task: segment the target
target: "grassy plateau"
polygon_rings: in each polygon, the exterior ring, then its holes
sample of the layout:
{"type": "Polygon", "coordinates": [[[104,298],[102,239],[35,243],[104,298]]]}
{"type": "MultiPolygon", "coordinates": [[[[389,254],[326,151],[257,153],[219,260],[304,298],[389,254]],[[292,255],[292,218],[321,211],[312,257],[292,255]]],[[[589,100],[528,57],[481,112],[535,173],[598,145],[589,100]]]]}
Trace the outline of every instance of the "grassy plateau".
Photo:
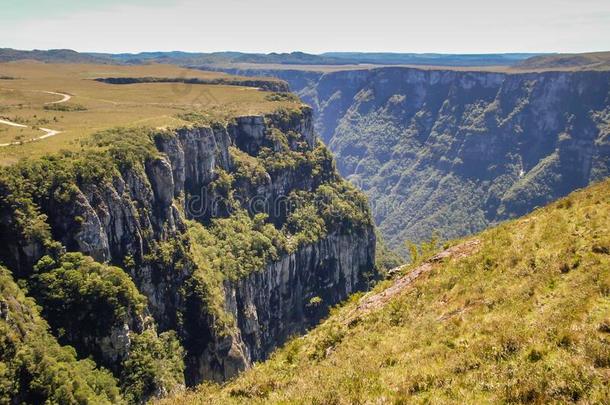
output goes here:
{"type": "Polygon", "coordinates": [[[170,65],[123,66],[72,64],[49,64],[25,61],[0,63],[0,119],[20,126],[0,122],[0,144],[12,144],[0,147],[0,165],[9,165],[25,157],[34,157],[64,149],[71,150],[81,149],[81,140],[98,131],[118,126],[133,127],[171,128],[189,125],[188,118],[184,119],[186,113],[196,113],[200,122],[202,116],[212,121],[222,121],[238,115],[262,114],[301,103],[291,98],[274,97],[254,87],[212,84],[158,83],[141,83],[116,85],[99,82],[93,79],[110,77],[167,78],[237,81],[244,78],[225,74],[180,68],[170,65]],[[39,128],[59,131],[55,136],[37,139],[46,133],[39,128]],[[65,102],[61,102],[65,95],[70,96],[65,102]]]}

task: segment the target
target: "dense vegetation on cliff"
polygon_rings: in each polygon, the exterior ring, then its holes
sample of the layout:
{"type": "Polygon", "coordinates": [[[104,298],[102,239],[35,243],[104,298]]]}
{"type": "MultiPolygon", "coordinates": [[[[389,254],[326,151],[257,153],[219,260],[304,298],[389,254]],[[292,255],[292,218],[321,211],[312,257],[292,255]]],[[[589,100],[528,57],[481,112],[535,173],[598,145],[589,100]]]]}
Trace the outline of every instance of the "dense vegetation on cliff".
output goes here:
{"type": "Polygon", "coordinates": [[[50,333],[46,322],[41,316],[34,300],[25,296],[22,290],[14,281],[9,271],[5,268],[0,268],[0,403],[43,403],[47,400],[51,403],[81,403],[89,401],[102,404],[121,403],[122,401],[116,381],[108,371],[98,370],[92,360],[78,360],[75,351],[68,347],[61,347],[50,333]]]}
{"type": "MultiPolygon", "coordinates": [[[[609,401],[610,329],[610,180],[574,193],[527,216],[488,230],[468,240],[476,249],[436,264],[390,300],[363,313],[359,294],[335,311],[325,322],[303,337],[293,339],[266,361],[224,385],[208,384],[163,402],[168,404],[189,403],[364,403],[382,398],[388,402],[427,403],[437,401],[445,403],[539,403],[562,402],[605,403],[609,401]]],[[[363,297],[370,297],[387,289],[396,281],[388,279],[363,297]]],[[[401,270],[406,275],[422,261],[401,270]]]]}
{"type": "MultiPolygon", "coordinates": [[[[77,196],[79,188],[92,181],[110,181],[126,168],[153,158],[152,140],[146,131],[128,132],[118,130],[99,135],[93,140],[103,147],[107,137],[114,140],[105,152],[88,152],[82,156],[72,154],[19,164],[3,172],[2,177],[6,213],[12,217],[10,237],[45,246],[50,255],[42,257],[28,277],[27,269],[22,269],[37,303],[58,341],[75,347],[80,358],[91,356],[100,364],[114,370],[121,379],[126,397],[136,402],[153,394],[159,395],[183,383],[181,349],[174,336],[174,343],[164,343],[170,336],[158,337],[147,320],[146,301],[125,271],[118,267],[104,266],[79,253],[62,253],[65,248],[53,240],[46,217],[54,214],[48,207],[71,204],[77,196]],[[132,330],[131,347],[127,354],[114,347],[110,331],[123,327],[132,330]],[[120,351],[112,356],[106,353],[110,348],[120,351]],[[41,205],[48,214],[37,214],[41,205]],[[126,142],[118,142],[117,136],[122,137],[126,142]],[[169,380],[161,375],[170,372],[169,380]],[[140,356],[153,356],[148,360],[140,356]]],[[[226,185],[228,203],[236,212],[225,218],[214,219],[208,227],[193,221],[189,239],[195,253],[195,259],[187,252],[178,253],[179,246],[159,245],[159,250],[153,250],[143,259],[153,265],[175,267],[178,261],[194,261],[197,269],[194,274],[208,284],[220,281],[215,290],[197,290],[202,301],[222,312],[221,317],[231,317],[223,312],[222,279],[237,280],[303,245],[314,243],[332,230],[339,230],[337,220],[347,227],[370,226],[365,201],[345,183],[329,183],[311,191],[302,191],[303,204],[295,211],[290,213],[279,229],[267,221],[268,215],[262,213],[252,217],[231,196],[235,191],[232,174],[227,174],[226,185]],[[327,200],[327,204],[307,205],[316,198],[327,200]],[[333,207],[342,211],[326,215],[323,210],[333,207]],[[354,196],[354,200],[349,199],[350,189],[354,196]]],[[[122,261],[133,268],[143,265],[126,256],[122,261]]],[[[72,226],[77,228],[85,220],[76,216],[72,226]]],[[[11,384],[10,374],[4,384],[11,384]]],[[[44,386],[52,393],[55,387],[44,386]]]]}

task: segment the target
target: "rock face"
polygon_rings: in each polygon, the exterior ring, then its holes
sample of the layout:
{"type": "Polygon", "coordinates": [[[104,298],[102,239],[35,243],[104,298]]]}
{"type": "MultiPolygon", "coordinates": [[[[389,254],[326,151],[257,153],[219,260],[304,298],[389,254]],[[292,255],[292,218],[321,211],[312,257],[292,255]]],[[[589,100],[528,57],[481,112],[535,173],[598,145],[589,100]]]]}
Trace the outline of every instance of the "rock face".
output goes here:
{"type": "Polygon", "coordinates": [[[326,315],[329,307],[338,303],[354,292],[367,288],[373,272],[375,237],[371,230],[359,235],[332,234],[320,241],[283,257],[267,266],[263,271],[254,273],[236,283],[225,283],[226,309],[235,318],[237,327],[232,334],[217,338],[214,344],[203,347],[198,356],[193,356],[187,364],[187,381],[192,383],[207,378],[222,381],[249,367],[253,362],[263,360],[280,344],[284,342],[291,336],[302,333],[326,315]]]}
{"type": "Polygon", "coordinates": [[[144,170],[127,169],[109,182],[83,184],[73,192],[70,198],[58,201],[54,199],[40,207],[48,218],[52,236],[70,251],[81,252],[101,262],[108,262],[123,267],[128,260],[136,264],[130,269],[130,274],[140,290],[149,299],[149,309],[162,329],[174,328],[176,324],[175,314],[179,305],[179,289],[192,270],[189,266],[170,268],[157,267],[147,256],[155,252],[157,245],[177,237],[186,230],[182,218],[173,202],[173,184],[172,168],[167,158],[161,157],[146,162],[144,170]]]}
{"type": "Polygon", "coordinates": [[[354,182],[369,196],[377,224],[387,240],[396,247],[406,239],[419,241],[430,236],[431,230],[437,229],[447,239],[478,231],[498,221],[520,215],[610,174],[610,72],[593,71],[524,73],[516,74],[411,69],[407,68],[379,68],[379,69],[325,73],[294,71],[232,71],[240,74],[269,75],[284,79],[316,112],[315,129],[335,154],[340,173],[354,182]]]}
{"type": "MultiPolygon", "coordinates": [[[[124,269],[147,300],[148,310],[159,332],[175,330],[186,345],[187,383],[194,384],[206,379],[223,380],[248,367],[255,361],[263,359],[279,344],[293,334],[302,332],[321,318],[329,307],[346,298],[350,293],[367,287],[369,278],[374,276],[375,237],[371,225],[357,231],[336,227],[315,243],[303,246],[236,281],[225,281],[225,310],[235,319],[235,328],[229,333],[218,331],[215,316],[204,308],[197,314],[195,324],[184,322],[188,285],[196,266],[190,255],[185,219],[195,219],[205,223],[214,218],[228,215],[227,211],[207,204],[217,191],[213,185],[221,171],[230,172],[236,167],[229,149],[233,147],[254,156],[264,144],[269,145],[269,135],[273,129],[295,134],[303,148],[312,151],[316,143],[311,109],[304,106],[298,114],[238,117],[228,125],[200,126],[155,135],[153,148],[143,160],[132,162],[120,161],[117,171],[95,180],[76,174],[74,185],[56,184],[32,196],[31,217],[44,221],[51,235],[47,240],[26,231],[17,214],[11,190],[0,203],[0,239],[4,245],[0,257],[19,278],[28,278],[35,263],[58,243],[67,251],[80,252],[100,262],[107,262],[124,269]]],[[[310,191],[326,178],[337,176],[330,161],[320,174],[306,175],[298,169],[278,169],[267,174],[260,185],[239,188],[245,197],[261,196],[267,201],[297,190],[310,191]]],[[[98,343],[103,356],[113,359],[121,356],[129,341],[129,328],[113,330],[98,343]]],[[[24,175],[26,184],[38,182],[38,178],[24,175]]],[[[278,223],[284,219],[271,217],[278,223]]]]}
{"type": "Polygon", "coordinates": [[[302,333],[306,327],[318,321],[325,311],[320,311],[319,304],[328,307],[336,304],[352,293],[367,287],[367,278],[372,276],[370,263],[374,260],[374,233],[368,232],[363,235],[330,235],[317,243],[309,246],[268,265],[263,272],[253,274],[233,285],[227,286],[228,300],[231,311],[236,317],[242,337],[246,344],[250,361],[257,361],[265,358],[275,347],[277,341],[284,341],[293,334],[302,333]],[[316,297],[320,299],[320,303],[316,305],[316,297]]]}

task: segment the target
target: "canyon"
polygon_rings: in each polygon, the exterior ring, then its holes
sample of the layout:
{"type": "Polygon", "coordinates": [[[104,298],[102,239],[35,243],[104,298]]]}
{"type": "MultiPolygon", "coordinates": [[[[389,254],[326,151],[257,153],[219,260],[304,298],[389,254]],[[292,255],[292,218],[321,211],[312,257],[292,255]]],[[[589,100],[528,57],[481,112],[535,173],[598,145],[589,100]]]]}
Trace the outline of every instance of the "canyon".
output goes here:
{"type": "MultiPolygon", "coordinates": [[[[606,71],[559,71],[515,72],[508,69],[380,67],[282,68],[218,68],[230,74],[168,66],[48,65],[26,62],[0,66],[17,91],[4,92],[3,120],[24,127],[50,122],[61,131],[51,138],[12,141],[1,150],[4,165],[0,170],[0,304],[1,356],[7,370],[0,378],[0,398],[24,403],[57,402],[138,403],[174,395],[189,387],[211,388],[244,384],[237,375],[257,375],[257,363],[275,364],[276,354],[291,364],[294,354],[314,365],[328,357],[350,329],[372,321],[379,310],[390,317],[375,325],[389,329],[404,322],[392,310],[403,294],[430,280],[429,290],[438,294],[433,277],[451,260],[464,259],[479,272],[495,268],[494,259],[511,271],[527,271],[505,263],[550,263],[537,241],[559,242],[540,230],[531,241],[531,257],[508,258],[494,250],[497,233],[505,244],[525,232],[529,219],[510,221],[464,244],[447,243],[445,254],[428,256],[445,241],[470,235],[528,213],[610,175],[610,73],[606,71]],[[390,267],[401,263],[379,241],[377,228],[386,244],[411,259],[413,266],[390,267]],[[336,327],[334,317],[343,305],[356,311],[336,327]],[[46,96],[30,89],[58,89],[46,96]],[[308,342],[307,353],[297,351],[302,342],[308,342]],[[51,95],[62,95],[65,100],[51,101],[51,95]]],[[[603,213],[588,212],[607,194],[607,182],[557,204],[537,216],[539,223],[565,230],[595,217],[587,252],[575,246],[552,247],[561,268],[543,267],[551,279],[577,268],[584,259],[600,273],[607,254],[603,213]]],[[[234,399],[266,397],[268,388],[251,387],[226,394],[234,399]]],[[[456,272],[441,283],[449,289],[463,279],[456,272]]],[[[418,309],[418,294],[401,313],[418,309]]],[[[459,302],[462,291],[450,291],[459,302]]]]}
{"type": "Polygon", "coordinates": [[[315,110],[315,128],[336,157],[339,172],[366,193],[370,200],[376,224],[391,247],[401,249],[405,240],[420,242],[429,239],[434,232],[444,239],[451,239],[474,233],[506,219],[517,217],[571,192],[608,176],[610,168],[610,71],[579,71],[499,72],[481,68],[462,69],[389,67],[327,71],[307,67],[272,69],[263,67],[222,68],[223,71],[244,75],[276,77],[287,81],[292,89],[315,110]]]}

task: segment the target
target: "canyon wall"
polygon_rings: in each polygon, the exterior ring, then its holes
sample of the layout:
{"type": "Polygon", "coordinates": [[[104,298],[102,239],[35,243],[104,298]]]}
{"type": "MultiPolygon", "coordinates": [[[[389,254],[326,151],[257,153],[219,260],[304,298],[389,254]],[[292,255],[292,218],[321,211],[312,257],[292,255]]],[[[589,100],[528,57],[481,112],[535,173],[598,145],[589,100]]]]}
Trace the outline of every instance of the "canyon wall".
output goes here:
{"type": "MultiPolygon", "coordinates": [[[[331,156],[314,135],[312,110],[304,106],[300,110],[257,116],[237,117],[224,124],[194,125],[176,130],[144,132],[113,130],[93,136],[91,146],[102,151],[71,153],[21,163],[6,170],[0,183],[0,237],[2,262],[12,271],[13,277],[35,287],[41,285],[59,268],[69,272],[85,263],[106,275],[108,270],[96,268],[98,262],[130,277],[137,290],[119,319],[106,330],[84,326],[66,330],[52,318],[47,320],[61,343],[75,346],[80,357],[93,356],[95,360],[121,376],[135,339],[147,331],[175,333],[185,350],[186,384],[195,384],[207,379],[223,380],[267,357],[276,346],[322,319],[330,307],[365,287],[374,276],[375,238],[366,202],[337,175],[331,156]],[[271,202],[297,194],[303,199],[314,198],[321,189],[352,210],[348,215],[343,211],[324,217],[316,212],[294,219],[292,209],[253,211],[247,204],[253,200],[271,202]],[[194,256],[192,248],[213,249],[222,244],[230,248],[219,260],[200,263],[194,256]],[[253,234],[259,239],[233,242],[222,234],[229,226],[217,225],[216,220],[232,221],[231,226],[246,227],[234,237],[253,234]],[[197,245],[188,232],[192,228],[217,230],[208,242],[197,245]],[[236,276],[222,273],[229,258],[242,273],[236,276]],[[240,264],[259,254],[257,267],[242,271],[240,264]],[[347,187],[361,205],[335,190],[347,187]],[[306,232],[307,222],[320,224],[314,236],[306,232]],[[209,289],[220,288],[222,297],[216,301],[209,289]],[[138,293],[145,297],[145,309],[140,308],[138,293]],[[70,252],[79,252],[85,259],[70,257],[70,252]],[[352,221],[350,215],[358,215],[360,222],[352,221]],[[221,325],[219,318],[230,320],[221,325]]],[[[48,290],[32,288],[35,299],[54,305],[48,290]]],[[[57,309],[42,307],[43,317],[57,309]]],[[[127,291],[132,281],[122,282],[127,291]]],[[[152,395],[163,395],[162,388],[152,395]]],[[[76,296],[85,292],[71,291],[76,296]]]]}

